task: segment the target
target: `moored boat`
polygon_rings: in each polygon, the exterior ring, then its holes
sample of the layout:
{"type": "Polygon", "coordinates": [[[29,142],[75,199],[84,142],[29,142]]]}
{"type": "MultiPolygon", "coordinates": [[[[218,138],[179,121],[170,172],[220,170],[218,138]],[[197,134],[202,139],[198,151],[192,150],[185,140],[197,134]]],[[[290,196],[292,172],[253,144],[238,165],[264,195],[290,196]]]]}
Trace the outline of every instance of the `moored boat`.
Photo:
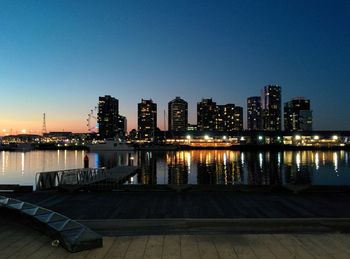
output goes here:
{"type": "Polygon", "coordinates": [[[87,145],[90,151],[132,151],[134,150],[134,146],[131,144],[123,142],[121,142],[113,140],[106,140],[104,141],[97,141],[87,145]]]}
{"type": "Polygon", "coordinates": [[[34,143],[26,142],[24,143],[14,143],[2,144],[1,149],[5,151],[29,151],[34,149],[35,147],[34,143]]]}

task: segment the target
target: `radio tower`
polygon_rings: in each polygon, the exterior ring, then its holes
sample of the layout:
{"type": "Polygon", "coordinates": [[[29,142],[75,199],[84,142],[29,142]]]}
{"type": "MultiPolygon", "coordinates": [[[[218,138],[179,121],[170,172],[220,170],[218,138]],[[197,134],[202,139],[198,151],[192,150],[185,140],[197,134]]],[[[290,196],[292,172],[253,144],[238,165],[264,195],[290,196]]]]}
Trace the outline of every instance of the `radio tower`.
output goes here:
{"type": "Polygon", "coordinates": [[[44,112],[43,115],[43,119],[42,132],[43,136],[45,134],[47,130],[46,129],[46,116],[44,112]]]}

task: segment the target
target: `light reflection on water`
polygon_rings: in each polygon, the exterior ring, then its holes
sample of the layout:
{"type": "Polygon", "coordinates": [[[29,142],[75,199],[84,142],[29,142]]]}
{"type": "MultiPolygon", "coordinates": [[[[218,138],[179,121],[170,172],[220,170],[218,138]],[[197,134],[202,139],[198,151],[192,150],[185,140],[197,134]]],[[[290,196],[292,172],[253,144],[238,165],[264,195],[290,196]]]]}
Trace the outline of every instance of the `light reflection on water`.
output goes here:
{"type": "MultiPolygon", "coordinates": [[[[117,153],[113,152],[97,153],[88,153],[90,167],[113,167],[119,165],[126,165],[130,163],[141,166],[141,172],[129,179],[126,184],[220,184],[233,185],[238,184],[261,185],[302,184],[325,185],[350,185],[350,178],[349,151],[295,151],[273,152],[248,152],[217,150],[203,150],[197,151],[141,152],[125,152],[117,153]],[[129,160],[131,155],[134,160],[129,160]]],[[[83,167],[86,151],[78,151],[56,150],[58,151],[0,152],[0,163],[1,167],[0,184],[34,184],[36,172],[78,168],[83,167]]]]}

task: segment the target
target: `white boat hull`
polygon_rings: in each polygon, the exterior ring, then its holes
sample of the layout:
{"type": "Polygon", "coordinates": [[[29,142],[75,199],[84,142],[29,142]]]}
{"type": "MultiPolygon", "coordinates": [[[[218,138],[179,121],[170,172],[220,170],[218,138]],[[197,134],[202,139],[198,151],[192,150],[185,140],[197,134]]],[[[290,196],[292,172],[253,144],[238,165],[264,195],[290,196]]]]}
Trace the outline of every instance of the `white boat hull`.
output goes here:
{"type": "Polygon", "coordinates": [[[107,141],[107,142],[92,144],[88,145],[89,150],[92,151],[133,151],[134,149],[135,148],[131,145],[124,143],[120,143],[107,141]]]}

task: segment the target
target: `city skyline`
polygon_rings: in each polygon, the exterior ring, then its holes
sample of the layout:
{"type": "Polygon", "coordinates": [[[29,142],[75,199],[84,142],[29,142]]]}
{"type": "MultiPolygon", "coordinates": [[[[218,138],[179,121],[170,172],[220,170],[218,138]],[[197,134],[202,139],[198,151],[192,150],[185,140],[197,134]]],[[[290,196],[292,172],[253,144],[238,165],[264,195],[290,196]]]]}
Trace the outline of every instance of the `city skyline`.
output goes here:
{"type": "Polygon", "coordinates": [[[159,1],[146,2],[142,1],[125,2],[121,1],[27,1],[23,2],[2,1],[0,11],[0,28],[2,32],[0,39],[0,87],[2,99],[0,103],[0,136],[3,129],[19,133],[25,128],[27,132],[40,133],[45,112],[47,131],[60,131],[87,132],[86,120],[91,109],[98,105],[98,96],[110,95],[119,99],[119,112],[127,118],[129,131],[137,126],[137,103],[142,99],[152,99],[158,106],[158,128],[163,128],[163,110],[167,110],[168,102],[179,95],[188,102],[189,123],[196,124],[196,103],[203,98],[212,98],[218,103],[233,103],[244,108],[244,125],[246,129],[247,97],[260,95],[260,89],[266,85],[277,84],[282,86],[282,104],[298,96],[304,96],[312,101],[314,130],[350,130],[350,120],[348,112],[350,107],[346,93],[349,84],[350,52],[349,47],[350,1],[296,1],[292,3],[277,1],[190,1],[178,1],[174,3],[159,1]]]}
{"type": "MultiPolygon", "coordinates": [[[[186,111],[185,115],[187,119],[186,126],[197,126],[199,131],[205,131],[206,127],[210,131],[214,130],[223,131],[226,123],[232,124],[231,120],[237,120],[237,124],[231,129],[226,129],[227,131],[254,130],[258,130],[277,131],[281,130],[290,131],[289,126],[286,126],[286,113],[287,105],[295,101],[302,100],[307,100],[309,104],[308,109],[312,112],[310,105],[310,100],[300,96],[295,97],[282,103],[281,100],[281,86],[277,85],[266,85],[261,90],[261,96],[250,96],[246,98],[247,103],[245,108],[232,103],[222,104],[217,103],[213,98],[203,98],[197,101],[195,111],[188,109],[188,103],[182,97],[176,96],[174,100],[169,100],[168,105],[168,110],[164,110],[164,114],[158,110],[158,103],[151,98],[148,100],[141,97],[141,103],[137,103],[137,119],[135,128],[128,126],[127,122],[128,118],[119,113],[119,99],[111,95],[99,96],[97,104],[94,109],[90,111],[85,122],[86,130],[78,131],[74,133],[89,133],[98,132],[102,129],[103,134],[108,134],[100,136],[107,138],[116,135],[111,131],[120,132],[117,134],[127,134],[132,130],[138,131],[140,126],[140,104],[154,104],[156,128],[163,130],[170,130],[169,125],[172,116],[169,112],[171,103],[178,100],[186,103],[186,111]],[[277,103],[271,103],[278,106],[278,112],[271,117],[274,122],[277,118],[280,122],[280,126],[276,128],[270,128],[263,125],[264,119],[263,105],[260,101],[261,97],[266,96],[265,90],[277,87],[279,93],[277,103]],[[261,112],[259,116],[260,126],[251,128],[249,126],[249,121],[257,119],[251,116],[251,112],[250,101],[255,98],[259,98],[259,104],[261,112]],[[206,106],[209,101],[211,107],[209,117],[211,118],[201,118],[206,112],[201,115],[202,111],[202,103],[206,106]],[[188,120],[188,114],[195,112],[197,118],[193,121],[188,120]],[[109,129],[105,129],[105,119],[110,122],[107,127],[113,127],[109,129]],[[208,125],[203,128],[202,123],[208,125]],[[161,123],[158,119],[162,116],[161,123]],[[228,117],[224,118],[227,112],[228,117]],[[220,121],[225,124],[220,125],[220,121]]],[[[0,136],[22,134],[43,134],[43,128],[37,130],[25,129],[14,129],[2,129],[0,136]]],[[[45,132],[58,132],[61,130],[46,130],[46,115],[44,112],[45,124],[45,132]]],[[[313,116],[308,114],[305,116],[310,116],[312,130],[313,116]]],[[[271,92],[266,95],[270,98],[275,98],[271,92]]],[[[299,130],[310,130],[310,128],[300,129],[294,129],[294,131],[299,130]]],[[[62,129],[62,132],[70,132],[70,130],[62,129]]],[[[153,121],[150,125],[154,125],[153,121]]]]}

